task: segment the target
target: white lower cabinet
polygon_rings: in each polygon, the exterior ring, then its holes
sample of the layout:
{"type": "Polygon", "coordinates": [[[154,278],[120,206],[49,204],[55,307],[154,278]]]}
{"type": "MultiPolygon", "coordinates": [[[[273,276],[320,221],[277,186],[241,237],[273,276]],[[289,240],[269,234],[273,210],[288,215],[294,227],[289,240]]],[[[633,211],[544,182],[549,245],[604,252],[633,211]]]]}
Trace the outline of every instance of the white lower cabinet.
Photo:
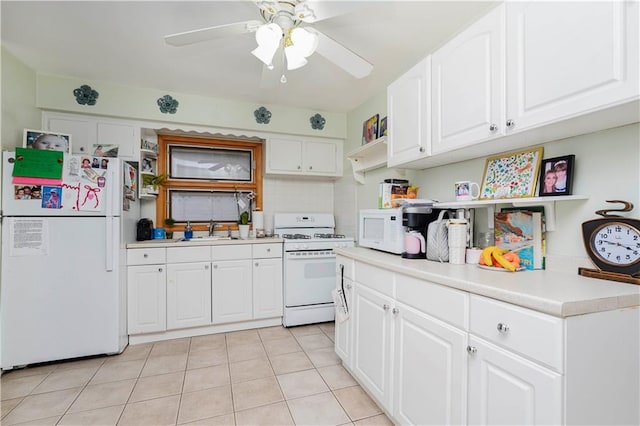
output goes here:
{"type": "MultiPolygon", "coordinates": [[[[352,352],[351,348],[352,330],[351,326],[353,321],[349,318],[341,322],[338,317],[336,317],[335,324],[335,349],[336,353],[342,360],[345,365],[351,366],[352,362],[351,358],[352,352]]],[[[353,281],[345,277],[342,285],[340,276],[338,276],[338,289],[343,288],[348,311],[351,311],[353,306],[353,281]]]]}
{"type": "Polygon", "coordinates": [[[534,424],[555,425],[562,424],[562,402],[563,396],[562,387],[563,377],[559,374],[472,335],[469,339],[468,416],[468,424],[481,425],[509,424],[514,425],[534,424]]]}
{"type": "Polygon", "coordinates": [[[129,266],[127,271],[128,287],[128,310],[127,315],[128,334],[134,334],[166,331],[166,274],[165,265],[161,265],[145,265],[129,266]]]}
{"type": "Polygon", "coordinates": [[[391,405],[391,373],[392,363],[391,359],[393,336],[392,316],[390,310],[394,302],[391,298],[357,283],[355,289],[352,317],[353,323],[353,372],[370,393],[376,399],[388,410],[391,405]]]}
{"type": "Polygon", "coordinates": [[[400,424],[433,425],[464,424],[466,420],[466,355],[465,351],[467,340],[466,332],[399,303],[391,309],[394,317],[393,400],[393,416],[400,424]]]}
{"type": "Polygon", "coordinates": [[[283,315],[283,277],[282,258],[268,259],[253,259],[253,319],[275,317],[283,315]]]}
{"type": "Polygon", "coordinates": [[[213,323],[223,323],[248,320],[252,318],[252,269],[251,260],[234,260],[230,261],[213,261],[212,277],[213,323]]]}
{"type": "Polygon", "coordinates": [[[211,324],[211,275],[209,262],[195,262],[191,263],[167,264],[167,330],[178,329],[211,324]]]}

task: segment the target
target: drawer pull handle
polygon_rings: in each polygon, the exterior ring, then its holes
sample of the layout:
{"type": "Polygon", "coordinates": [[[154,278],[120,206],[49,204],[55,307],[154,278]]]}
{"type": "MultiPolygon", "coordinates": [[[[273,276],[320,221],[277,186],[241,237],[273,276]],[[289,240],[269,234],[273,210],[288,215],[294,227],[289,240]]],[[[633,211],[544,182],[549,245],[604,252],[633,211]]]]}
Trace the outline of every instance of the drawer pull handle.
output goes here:
{"type": "Polygon", "coordinates": [[[501,333],[505,333],[509,330],[509,326],[506,324],[502,323],[498,323],[497,328],[497,330],[501,333]]]}
{"type": "Polygon", "coordinates": [[[158,268],[158,272],[162,272],[163,270],[163,268],[158,268]]]}
{"type": "Polygon", "coordinates": [[[384,304],[383,306],[383,310],[388,311],[390,307],[388,304],[384,304]]]}
{"type": "Polygon", "coordinates": [[[393,314],[396,315],[399,313],[399,309],[395,308],[393,308],[392,311],[393,314]]]}
{"type": "Polygon", "coordinates": [[[271,249],[269,248],[268,247],[266,251],[269,253],[271,252],[271,249]]]}
{"type": "Polygon", "coordinates": [[[143,256],[144,258],[148,258],[148,254],[144,253],[146,254],[143,254],[143,256]]]}
{"type": "Polygon", "coordinates": [[[475,354],[477,352],[477,348],[474,346],[467,346],[467,352],[471,355],[475,354]]]}

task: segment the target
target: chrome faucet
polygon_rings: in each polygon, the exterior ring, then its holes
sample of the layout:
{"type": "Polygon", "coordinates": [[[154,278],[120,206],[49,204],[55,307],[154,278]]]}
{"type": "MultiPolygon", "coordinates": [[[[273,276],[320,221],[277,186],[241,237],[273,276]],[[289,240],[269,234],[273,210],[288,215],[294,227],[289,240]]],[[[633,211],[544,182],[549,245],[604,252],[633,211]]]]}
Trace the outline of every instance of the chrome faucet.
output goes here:
{"type": "Polygon", "coordinates": [[[215,231],[215,227],[218,225],[212,220],[210,220],[208,230],[208,234],[209,236],[213,236],[215,231]]]}

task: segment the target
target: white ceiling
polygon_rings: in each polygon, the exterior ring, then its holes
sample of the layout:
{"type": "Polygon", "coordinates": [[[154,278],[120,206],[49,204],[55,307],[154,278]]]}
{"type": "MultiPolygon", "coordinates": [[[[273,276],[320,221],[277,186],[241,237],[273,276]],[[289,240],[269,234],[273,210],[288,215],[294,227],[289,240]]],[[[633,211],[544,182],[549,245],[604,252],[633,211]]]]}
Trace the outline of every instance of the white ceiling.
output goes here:
{"type": "Polygon", "coordinates": [[[405,71],[493,6],[496,2],[480,1],[334,1],[330,6],[342,8],[347,13],[313,24],[315,28],[341,43],[374,65],[373,73],[362,79],[356,79],[318,54],[312,55],[305,67],[287,73],[287,84],[279,83],[279,73],[271,71],[264,82],[262,63],[249,52],[256,46],[254,34],[246,34],[180,47],[169,46],[164,41],[164,35],[252,19],[261,19],[257,6],[251,0],[219,1],[67,1],[11,1],[1,0],[1,33],[3,47],[37,72],[157,89],[163,94],[190,93],[262,104],[269,104],[338,112],[348,112],[378,93],[405,71]]]}

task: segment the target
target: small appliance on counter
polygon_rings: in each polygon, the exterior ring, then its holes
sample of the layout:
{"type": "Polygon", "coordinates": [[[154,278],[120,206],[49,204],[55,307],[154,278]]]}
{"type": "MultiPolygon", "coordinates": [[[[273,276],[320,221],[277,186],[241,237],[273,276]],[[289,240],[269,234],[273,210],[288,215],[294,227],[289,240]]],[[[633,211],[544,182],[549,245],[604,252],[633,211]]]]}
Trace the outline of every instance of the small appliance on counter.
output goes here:
{"type": "Polygon", "coordinates": [[[404,242],[405,242],[404,250],[401,255],[403,258],[414,259],[426,259],[426,240],[428,224],[437,219],[440,209],[436,209],[426,206],[410,206],[403,208],[402,219],[402,223],[405,228],[404,242]]]}
{"type": "Polygon", "coordinates": [[[154,229],[153,220],[146,218],[141,218],[137,223],[137,233],[136,240],[139,241],[152,240],[154,237],[154,229]]]}

